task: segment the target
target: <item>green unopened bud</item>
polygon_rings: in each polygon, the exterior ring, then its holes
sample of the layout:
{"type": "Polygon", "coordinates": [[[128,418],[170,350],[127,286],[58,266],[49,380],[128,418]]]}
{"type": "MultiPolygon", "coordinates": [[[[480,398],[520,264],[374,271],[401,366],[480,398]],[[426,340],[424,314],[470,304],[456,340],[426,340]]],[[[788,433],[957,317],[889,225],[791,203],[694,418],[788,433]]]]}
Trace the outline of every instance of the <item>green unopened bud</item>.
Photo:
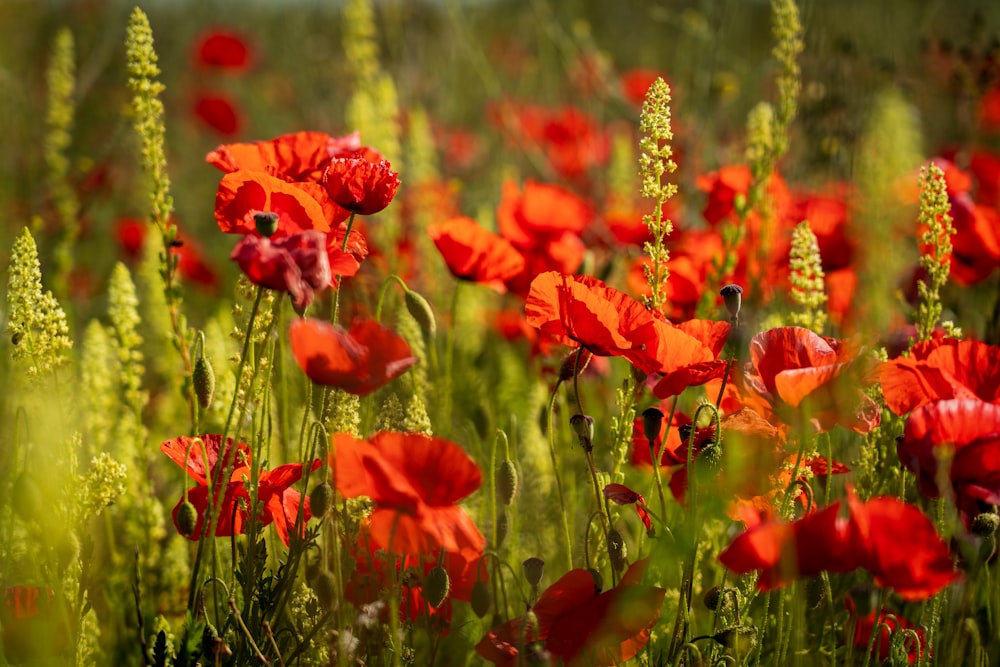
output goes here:
{"type": "Polygon", "coordinates": [[[523,563],[525,578],[534,589],[539,585],[544,571],[544,561],[536,557],[527,558],[523,563]]]}
{"type": "Polygon", "coordinates": [[[498,496],[504,505],[510,506],[515,498],[519,489],[519,478],[517,468],[513,461],[505,459],[500,465],[496,473],[496,485],[498,496]]]}
{"type": "Polygon", "coordinates": [[[659,408],[653,407],[649,407],[644,410],[642,414],[642,421],[644,434],[649,443],[653,443],[659,435],[661,430],[664,414],[659,408]]]}
{"type": "Polygon", "coordinates": [[[215,376],[213,368],[209,360],[204,357],[199,357],[196,361],[192,373],[192,382],[196,398],[201,409],[206,411],[211,405],[215,389],[215,376]]]}
{"type": "Polygon", "coordinates": [[[278,213],[268,212],[261,212],[254,215],[254,220],[256,229],[263,237],[270,237],[277,231],[279,218],[278,213]]]}
{"type": "Polygon", "coordinates": [[[432,309],[428,301],[420,294],[411,290],[406,290],[404,296],[405,305],[409,313],[419,325],[425,335],[429,338],[433,338],[436,334],[436,320],[432,309]]]}
{"type": "Polygon", "coordinates": [[[176,519],[176,525],[180,533],[187,537],[191,537],[195,532],[198,520],[198,514],[194,505],[189,501],[185,500],[180,507],[176,519]]]}
{"type": "Polygon", "coordinates": [[[990,512],[978,514],[973,520],[970,527],[973,534],[982,537],[991,536],[995,534],[1000,526],[1000,515],[990,512]]]}
{"type": "Polygon", "coordinates": [[[422,586],[422,595],[425,601],[431,606],[436,608],[442,605],[448,596],[450,589],[450,579],[447,572],[441,565],[437,565],[428,572],[423,581],[422,586]]]}
{"type": "Polygon", "coordinates": [[[739,653],[745,653],[750,650],[756,645],[757,639],[756,628],[749,625],[737,625],[714,634],[712,638],[720,644],[739,653]]]}
{"type": "Polygon", "coordinates": [[[617,530],[612,528],[608,534],[608,551],[611,564],[616,571],[623,571],[628,564],[627,557],[627,547],[621,535],[617,530]]]}
{"type": "Polygon", "coordinates": [[[484,618],[490,608],[491,602],[491,597],[489,589],[485,582],[477,580],[474,585],[471,592],[470,599],[471,608],[479,618],[484,618]]]}
{"type": "Polygon", "coordinates": [[[570,423],[578,437],[581,447],[588,452],[593,450],[594,420],[590,415],[575,414],[570,419],[570,423]]]}
{"type": "Polygon", "coordinates": [[[336,583],[335,577],[329,570],[322,570],[313,580],[311,585],[314,592],[322,609],[327,610],[333,610],[337,602],[336,583]]]}
{"type": "Polygon", "coordinates": [[[333,488],[328,482],[324,482],[314,487],[309,496],[310,505],[309,508],[311,513],[314,518],[321,518],[326,515],[333,501],[333,488]]]}

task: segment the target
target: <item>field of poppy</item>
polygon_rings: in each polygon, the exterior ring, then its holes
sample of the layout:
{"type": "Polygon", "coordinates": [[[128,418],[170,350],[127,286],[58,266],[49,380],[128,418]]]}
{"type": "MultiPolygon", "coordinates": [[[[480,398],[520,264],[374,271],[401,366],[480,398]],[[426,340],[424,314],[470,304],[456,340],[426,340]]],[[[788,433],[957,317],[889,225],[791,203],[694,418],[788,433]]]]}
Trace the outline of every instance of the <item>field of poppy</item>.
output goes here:
{"type": "Polygon", "coordinates": [[[8,150],[0,158],[0,242],[7,270],[0,363],[4,391],[0,454],[0,665],[284,665],[384,666],[1000,665],[1000,113],[1000,6],[896,1],[732,0],[669,3],[392,1],[196,3],[0,2],[0,56],[8,150]]]}

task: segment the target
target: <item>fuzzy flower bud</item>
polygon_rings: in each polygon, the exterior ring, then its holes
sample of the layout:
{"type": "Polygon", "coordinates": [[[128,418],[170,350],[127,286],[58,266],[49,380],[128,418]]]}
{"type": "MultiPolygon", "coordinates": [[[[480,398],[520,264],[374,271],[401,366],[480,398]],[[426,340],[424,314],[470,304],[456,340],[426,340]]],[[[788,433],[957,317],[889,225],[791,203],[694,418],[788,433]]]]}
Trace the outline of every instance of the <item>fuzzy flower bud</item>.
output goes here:
{"type": "Polygon", "coordinates": [[[186,537],[190,537],[194,534],[198,520],[198,515],[197,510],[190,501],[185,501],[179,508],[176,520],[176,524],[180,533],[186,537]]]}
{"type": "Polygon", "coordinates": [[[192,382],[194,391],[199,405],[202,410],[207,410],[211,405],[215,389],[215,376],[213,368],[210,361],[205,357],[199,357],[196,361],[192,373],[192,382]]]}
{"type": "Polygon", "coordinates": [[[450,579],[448,573],[441,565],[437,565],[428,572],[423,581],[422,588],[422,594],[425,601],[431,606],[436,608],[441,606],[447,598],[450,591],[450,579]]]}
{"type": "Polygon", "coordinates": [[[314,487],[309,496],[311,516],[318,519],[326,515],[333,501],[333,488],[328,482],[324,482],[314,487]]]}
{"type": "Polygon", "coordinates": [[[312,588],[316,595],[322,609],[327,610],[332,609],[337,602],[336,591],[336,583],[334,575],[327,570],[322,570],[312,582],[312,588]]]}
{"type": "Polygon", "coordinates": [[[737,625],[718,632],[712,638],[724,647],[733,649],[738,653],[745,653],[750,650],[755,646],[757,641],[756,630],[753,626],[747,625],[737,625]]]}
{"type": "Polygon", "coordinates": [[[404,297],[404,302],[408,312],[419,325],[424,334],[429,338],[433,338],[436,334],[436,319],[433,311],[428,301],[420,294],[411,290],[406,290],[404,297]]]}
{"type": "Polygon", "coordinates": [[[516,497],[519,489],[519,477],[517,468],[513,461],[505,459],[500,465],[496,473],[496,486],[499,498],[506,507],[511,505],[516,497]]]}
{"type": "Polygon", "coordinates": [[[489,589],[485,582],[477,580],[473,587],[471,593],[470,602],[473,612],[480,618],[484,618],[491,604],[491,598],[489,589]]]}
{"type": "Polygon", "coordinates": [[[975,535],[982,537],[994,535],[1000,527],[1000,515],[992,512],[978,514],[973,520],[971,524],[971,532],[975,535]]]}

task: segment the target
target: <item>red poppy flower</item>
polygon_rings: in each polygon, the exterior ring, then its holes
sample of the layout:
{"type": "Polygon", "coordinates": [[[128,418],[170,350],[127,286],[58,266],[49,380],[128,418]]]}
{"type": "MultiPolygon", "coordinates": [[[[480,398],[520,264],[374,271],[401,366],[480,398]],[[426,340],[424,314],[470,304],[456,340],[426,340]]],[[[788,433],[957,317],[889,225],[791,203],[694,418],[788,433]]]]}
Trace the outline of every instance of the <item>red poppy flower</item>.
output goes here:
{"type": "Polygon", "coordinates": [[[215,220],[224,233],[256,234],[255,216],[260,213],[274,213],[279,216],[277,237],[308,230],[327,232],[331,229],[331,222],[322,204],[300,186],[274,177],[262,171],[239,170],[225,175],[221,180],[216,194],[215,207],[215,220]]]}
{"type": "Polygon", "coordinates": [[[665,593],[664,589],[640,583],[647,561],[641,560],[631,565],[617,586],[602,593],[590,571],[582,569],[571,570],[543,592],[531,610],[537,621],[537,627],[526,626],[526,616],[521,616],[494,628],[476,645],[476,652],[485,659],[501,667],[512,667],[525,661],[519,648],[542,640],[547,652],[570,665],[612,665],[624,663],[639,653],[648,643],[652,629],[659,617],[665,593]]]}
{"type": "Polygon", "coordinates": [[[630,504],[635,505],[637,513],[647,532],[652,533],[651,517],[645,506],[645,501],[642,495],[621,484],[609,484],[604,487],[603,492],[606,499],[620,505],[630,504]]]}
{"type": "Polygon", "coordinates": [[[675,326],[665,322],[657,326],[661,329],[668,326],[670,333],[668,340],[661,348],[664,352],[658,356],[664,362],[660,368],[661,378],[653,388],[653,394],[662,399],[681,393],[686,387],[702,385],[725,374],[727,366],[727,362],[718,358],[724,347],[731,328],[730,322],[692,319],[675,326]]]}
{"type": "Polygon", "coordinates": [[[958,578],[949,549],[937,533],[931,520],[914,506],[892,497],[880,497],[861,502],[849,485],[847,499],[850,512],[850,528],[852,547],[860,565],[873,574],[875,581],[878,585],[891,588],[905,600],[921,600],[931,597],[958,578]]]}
{"type": "Polygon", "coordinates": [[[322,132],[303,131],[282,135],[270,140],[256,142],[221,145],[206,155],[206,161],[227,174],[238,170],[263,171],[289,182],[321,182],[323,173],[331,159],[361,149],[360,136],[357,132],[348,135],[336,137],[322,132]]]}
{"type": "Polygon", "coordinates": [[[951,338],[939,338],[913,344],[910,357],[898,357],[880,365],[876,373],[887,405],[896,415],[902,415],[930,402],[955,398],[978,398],[987,402],[1000,402],[1000,348],[977,341],[961,341],[951,338]]]}
{"type": "Polygon", "coordinates": [[[633,68],[623,73],[620,80],[623,95],[625,99],[640,109],[645,101],[646,94],[653,83],[659,78],[668,79],[658,70],[647,68],[633,68]]]}
{"type": "Polygon", "coordinates": [[[69,644],[71,615],[64,605],[60,605],[53,590],[48,588],[30,585],[16,585],[4,588],[4,601],[0,611],[0,632],[2,639],[4,659],[11,664],[48,664],[53,657],[65,652],[69,644]]]}
{"type": "Polygon", "coordinates": [[[332,278],[327,251],[327,236],[318,231],[305,231],[275,239],[251,235],[245,236],[234,249],[230,258],[237,262],[243,272],[252,283],[266,288],[289,293],[292,297],[296,311],[302,313],[312,302],[316,292],[329,286],[332,278]]]}
{"type": "Polygon", "coordinates": [[[464,217],[457,217],[429,227],[428,232],[455,278],[488,285],[499,292],[507,291],[504,283],[524,270],[525,262],[523,255],[506,240],[482,228],[474,220],[464,217]]]}
{"type": "Polygon", "coordinates": [[[987,280],[1000,264],[1000,212],[989,206],[975,203],[969,194],[958,194],[949,198],[953,224],[955,232],[952,238],[952,253],[949,276],[960,286],[972,286],[987,280]]]}
{"type": "Polygon", "coordinates": [[[503,186],[501,202],[497,209],[499,233],[519,249],[529,248],[543,240],[550,240],[568,232],[578,235],[582,232],[593,216],[592,208],[585,200],[567,189],[557,185],[528,180],[524,184],[523,193],[514,181],[506,181],[503,186]]]}
{"type": "Polygon", "coordinates": [[[862,359],[855,358],[855,352],[841,340],[823,337],[803,327],[781,327],[755,334],[750,343],[750,358],[742,378],[748,388],[768,401],[777,414],[786,422],[803,417],[808,418],[819,431],[826,431],[839,424],[863,434],[879,424],[880,414],[873,401],[861,392],[858,387],[865,370],[862,359]]]}
{"type": "MultiPolygon", "coordinates": [[[[194,531],[186,535],[191,540],[200,540],[210,500],[208,491],[209,475],[214,479],[218,473],[218,466],[228,462],[233,470],[226,484],[214,533],[219,537],[243,533],[245,524],[248,519],[251,496],[247,485],[251,477],[251,455],[249,447],[241,442],[234,446],[233,438],[227,438],[225,448],[222,447],[222,436],[218,434],[199,435],[205,450],[186,435],[163,442],[160,449],[198,483],[187,491],[187,499],[197,510],[197,521],[194,531]]],[[[290,542],[290,534],[296,523],[302,498],[299,492],[291,488],[302,476],[303,464],[287,464],[270,471],[259,470],[257,498],[262,507],[258,519],[262,525],[273,524],[286,547],[290,542]]],[[[176,521],[184,501],[183,496],[173,510],[173,517],[179,533],[185,534],[176,521]]],[[[303,524],[310,518],[308,499],[304,499],[303,524]]],[[[319,468],[322,462],[317,459],[312,463],[312,470],[319,468]]]]}
{"type": "Polygon", "coordinates": [[[897,442],[897,452],[904,466],[917,475],[918,487],[925,496],[935,498],[942,494],[939,465],[950,461],[947,476],[958,507],[967,522],[981,511],[980,504],[991,505],[1000,504],[1000,404],[984,402],[974,397],[936,401],[916,408],[907,419],[902,438],[897,442]],[[942,456],[946,451],[951,453],[948,457],[942,456]]]}
{"type": "Polygon", "coordinates": [[[225,136],[235,136],[241,132],[243,124],[241,115],[232,99],[227,95],[220,93],[205,93],[198,95],[193,108],[195,116],[209,128],[225,136]]]}
{"type": "Polygon", "coordinates": [[[337,204],[348,211],[362,215],[372,215],[386,208],[393,199],[400,184],[398,173],[391,170],[389,161],[384,159],[371,159],[371,155],[364,151],[358,151],[334,157],[324,172],[322,183],[331,199],[337,204]]]}
{"type": "Polygon", "coordinates": [[[372,320],[359,320],[354,322],[347,331],[338,326],[318,320],[305,318],[293,321],[289,332],[292,351],[298,364],[310,379],[317,384],[337,387],[354,395],[367,395],[402,374],[417,362],[404,338],[372,320]]]}
{"type": "Polygon", "coordinates": [[[483,554],[486,542],[468,513],[457,504],[481,486],[481,472],[475,463],[458,445],[438,437],[381,431],[365,441],[340,432],[334,436],[331,459],[336,487],[345,498],[365,496],[374,501],[375,507],[364,528],[373,548],[416,558],[435,557],[444,549],[455,593],[461,599],[467,599],[477,575],[478,560],[483,554]]]}
{"type": "MultiPolygon", "coordinates": [[[[681,457],[674,453],[681,450],[682,446],[686,446],[680,435],[680,428],[687,425],[691,424],[691,418],[678,410],[674,412],[673,418],[669,425],[669,431],[666,444],[663,444],[663,435],[667,432],[668,421],[665,417],[662,421],[660,431],[653,443],[653,450],[662,452],[660,462],[661,467],[669,467],[683,463],[687,456],[681,457]]],[[[633,426],[632,448],[630,462],[636,466],[652,466],[652,458],[649,443],[646,437],[642,417],[635,418],[633,426]]],[[[659,409],[667,416],[670,411],[670,406],[664,401],[659,404],[659,409]]]]}
{"type": "Polygon", "coordinates": [[[201,35],[196,41],[193,49],[194,61],[197,66],[205,68],[218,68],[234,72],[240,72],[248,69],[251,63],[251,50],[241,35],[230,30],[222,29],[216,29],[201,35]]]}

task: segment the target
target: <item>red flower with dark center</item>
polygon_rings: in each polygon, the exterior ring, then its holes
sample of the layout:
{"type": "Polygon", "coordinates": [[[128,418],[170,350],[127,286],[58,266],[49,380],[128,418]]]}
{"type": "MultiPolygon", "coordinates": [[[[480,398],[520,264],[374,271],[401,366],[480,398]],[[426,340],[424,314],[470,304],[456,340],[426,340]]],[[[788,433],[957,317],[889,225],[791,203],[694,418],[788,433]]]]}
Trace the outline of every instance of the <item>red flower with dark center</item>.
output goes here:
{"type": "Polygon", "coordinates": [[[321,385],[338,387],[348,393],[359,395],[367,395],[404,373],[417,362],[405,340],[397,334],[372,320],[356,320],[346,331],[340,327],[320,320],[306,318],[294,320],[290,328],[289,334],[293,354],[299,366],[313,382],[321,385]]]}
{"type": "Polygon", "coordinates": [[[270,289],[289,293],[292,297],[296,311],[302,313],[312,302],[316,292],[329,287],[332,277],[326,245],[328,239],[323,233],[315,231],[305,231],[275,239],[251,235],[245,236],[234,249],[230,258],[237,262],[243,272],[253,284],[270,289]]]}
{"type": "Polygon", "coordinates": [[[380,212],[391,203],[400,184],[398,173],[391,170],[389,161],[384,159],[371,160],[369,155],[363,151],[359,151],[335,157],[324,172],[322,180],[323,186],[334,203],[351,212],[362,215],[370,215],[380,212]]]}
{"type": "Polygon", "coordinates": [[[197,66],[204,68],[220,68],[234,73],[244,71],[249,68],[252,60],[250,49],[243,37],[237,33],[230,30],[216,29],[202,35],[196,40],[193,50],[194,61],[197,66]]]}
{"type": "Polygon", "coordinates": [[[467,600],[477,576],[478,561],[484,552],[486,541],[470,516],[457,504],[481,486],[481,472],[473,460],[456,444],[438,437],[390,432],[378,432],[368,440],[359,440],[341,432],[334,436],[331,459],[336,487],[345,498],[369,497],[376,506],[363,528],[373,548],[417,559],[436,558],[443,548],[455,596],[467,600]]]}
{"type": "Polygon", "coordinates": [[[879,424],[880,414],[873,401],[859,390],[859,384],[865,374],[865,364],[848,345],[837,339],[823,337],[803,327],[779,327],[755,335],[750,342],[750,360],[746,366],[743,379],[749,389],[766,399],[778,415],[786,422],[806,418],[820,431],[826,431],[838,424],[864,434],[879,424]]]}
{"type": "Polygon", "coordinates": [[[324,171],[332,159],[361,149],[360,136],[357,132],[345,136],[335,137],[322,132],[303,131],[279,136],[271,140],[221,145],[206,155],[206,162],[226,173],[242,170],[253,171],[263,171],[273,176],[289,182],[307,182],[320,183],[324,171]]]}
{"type": "Polygon", "coordinates": [[[526,615],[516,618],[490,630],[476,646],[476,652],[485,659],[501,667],[513,667],[524,662],[525,656],[520,656],[519,647],[541,641],[545,650],[568,665],[612,665],[624,663],[639,653],[648,643],[652,629],[659,618],[665,594],[664,589],[640,583],[647,561],[641,560],[631,565],[617,586],[602,593],[589,570],[573,569],[546,589],[531,609],[537,621],[537,627],[526,626],[526,615]]]}
{"type": "Polygon", "coordinates": [[[524,271],[525,257],[506,240],[479,226],[474,220],[464,217],[457,217],[429,227],[428,232],[452,274],[457,278],[486,285],[500,292],[507,291],[504,282],[524,271]]]}
{"type": "MultiPolygon", "coordinates": [[[[242,534],[249,515],[251,496],[248,486],[252,472],[250,448],[242,443],[234,445],[233,439],[229,437],[223,450],[221,434],[199,435],[205,449],[192,438],[183,436],[163,442],[160,449],[198,483],[187,491],[187,499],[197,510],[197,521],[194,531],[186,535],[191,541],[200,539],[210,502],[208,477],[215,479],[218,475],[218,466],[228,462],[232,469],[229,479],[223,481],[225,488],[215,526],[215,535],[219,537],[242,534]]],[[[256,497],[262,508],[258,519],[262,525],[273,524],[286,547],[290,542],[290,536],[298,518],[302,498],[298,491],[291,488],[302,476],[303,464],[287,464],[270,471],[260,469],[256,497]]],[[[173,517],[179,533],[184,534],[176,519],[184,501],[183,496],[173,510],[173,517]]],[[[303,510],[303,528],[310,515],[307,498],[303,510]]],[[[312,464],[312,470],[319,468],[322,462],[317,459],[312,464]]]]}
{"type": "Polygon", "coordinates": [[[1000,348],[977,341],[962,341],[952,338],[941,338],[917,343],[912,346],[909,357],[898,357],[880,365],[877,374],[887,406],[897,415],[902,415],[930,402],[955,398],[978,398],[987,402],[1000,402],[1000,348]]]}
{"type": "Polygon", "coordinates": [[[241,115],[232,99],[227,95],[220,93],[204,93],[198,95],[193,108],[195,116],[209,128],[225,136],[236,136],[242,131],[243,121],[241,115]]]}
{"type": "Polygon", "coordinates": [[[260,213],[274,213],[279,216],[277,237],[308,230],[330,232],[332,222],[338,223],[343,220],[331,221],[322,203],[297,184],[290,183],[261,171],[240,170],[226,174],[221,180],[216,194],[215,207],[215,218],[221,230],[226,233],[246,234],[256,234],[255,216],[260,213]]]}

